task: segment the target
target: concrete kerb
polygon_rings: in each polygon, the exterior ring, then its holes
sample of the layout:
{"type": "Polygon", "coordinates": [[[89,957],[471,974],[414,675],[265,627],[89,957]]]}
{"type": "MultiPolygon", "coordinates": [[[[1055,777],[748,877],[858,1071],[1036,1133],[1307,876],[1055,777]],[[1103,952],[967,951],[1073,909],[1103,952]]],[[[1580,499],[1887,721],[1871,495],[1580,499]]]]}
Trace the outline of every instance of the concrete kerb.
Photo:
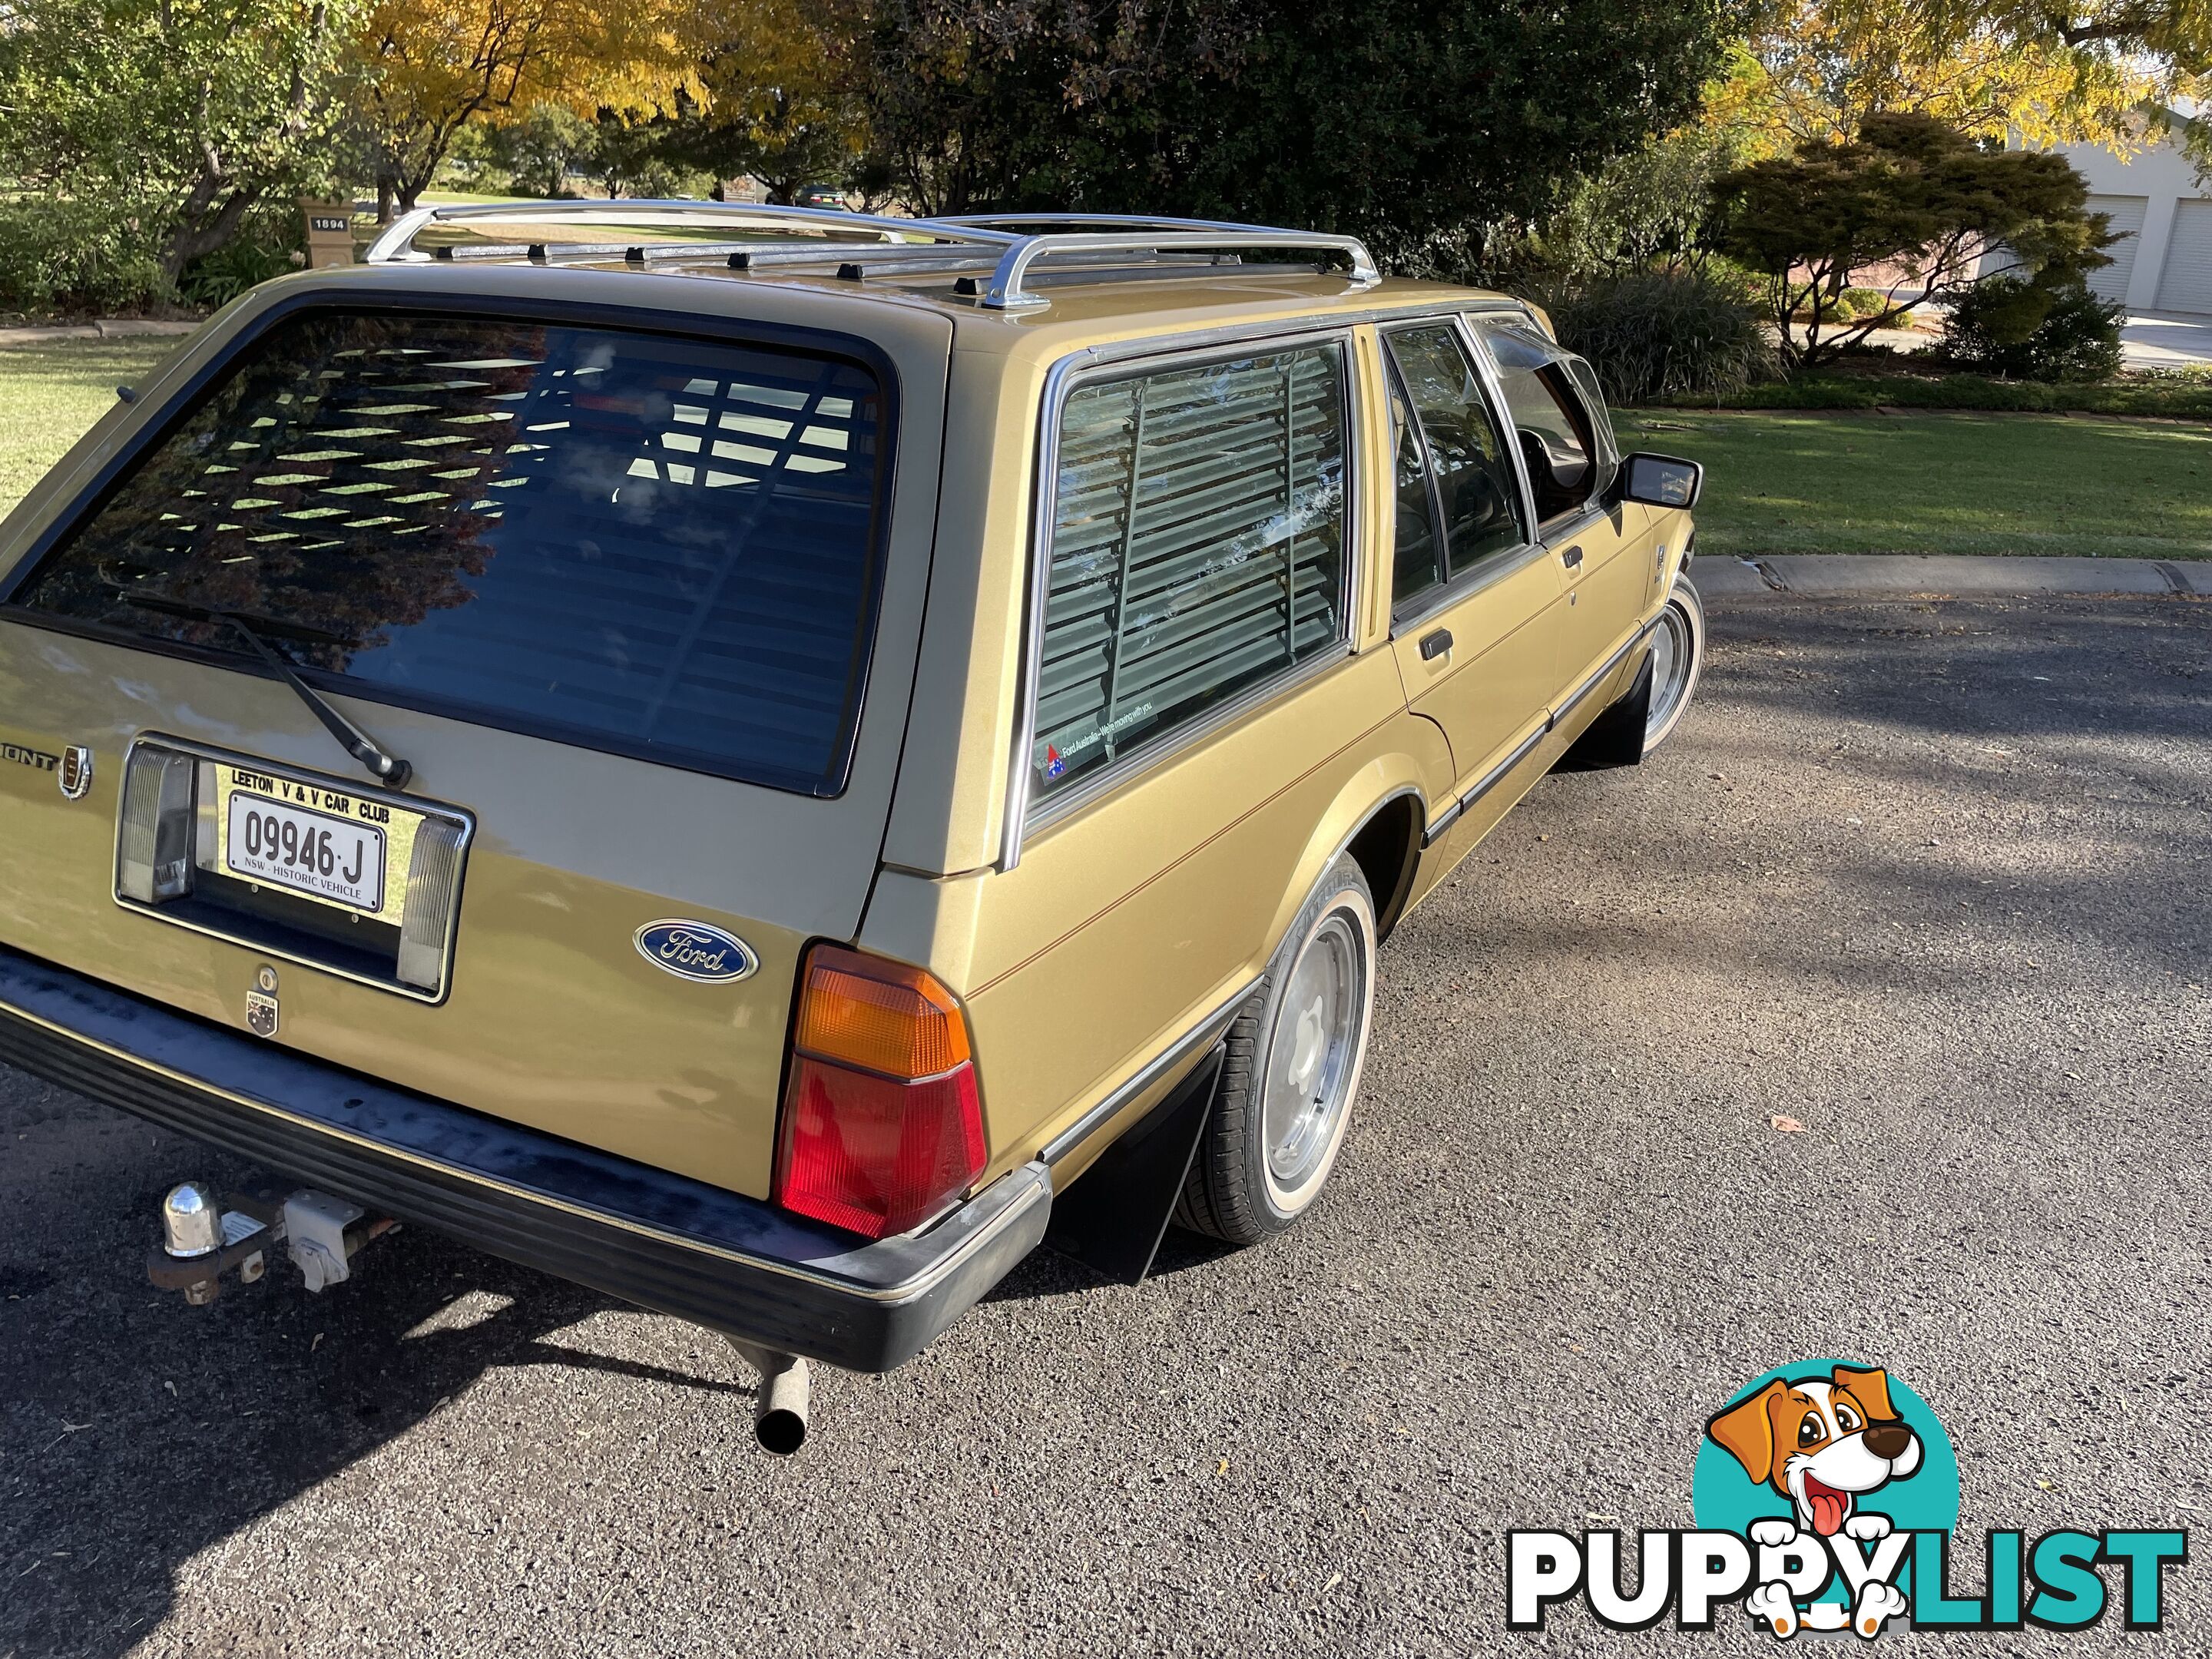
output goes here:
{"type": "Polygon", "coordinates": [[[64,341],[125,338],[143,337],[177,337],[190,334],[203,325],[198,319],[111,319],[79,325],[31,325],[0,328],[0,349],[37,346],[64,341]]]}
{"type": "Polygon", "coordinates": [[[2212,562],[2017,556],[1842,555],[1778,556],[1753,559],[1708,555],[1695,559],[1691,574],[1703,598],[1720,599],[1984,597],[2090,596],[2212,597],[2212,562]]]}

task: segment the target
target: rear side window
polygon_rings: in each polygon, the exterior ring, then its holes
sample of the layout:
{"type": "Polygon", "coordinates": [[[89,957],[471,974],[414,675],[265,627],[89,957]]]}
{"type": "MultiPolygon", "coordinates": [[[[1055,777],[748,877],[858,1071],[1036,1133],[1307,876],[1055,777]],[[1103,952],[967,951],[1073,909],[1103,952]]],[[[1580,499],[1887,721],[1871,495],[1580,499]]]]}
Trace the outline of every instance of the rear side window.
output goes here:
{"type": "Polygon", "coordinates": [[[1056,790],[1261,682],[1334,647],[1343,637],[1346,558],[1343,369],[1340,347],[1329,343],[1080,386],[1063,407],[1031,766],[1038,795],[1056,790]]]}
{"type": "Polygon", "coordinates": [[[232,629],[131,604],[132,594],[236,612],[336,689],[794,790],[832,795],[842,787],[870,646],[886,439],[883,387],[857,362],[772,349],[519,320],[319,312],[287,320],[252,346],[198,407],[148,454],[15,597],[36,611],[230,654],[244,648],[232,629]]]}

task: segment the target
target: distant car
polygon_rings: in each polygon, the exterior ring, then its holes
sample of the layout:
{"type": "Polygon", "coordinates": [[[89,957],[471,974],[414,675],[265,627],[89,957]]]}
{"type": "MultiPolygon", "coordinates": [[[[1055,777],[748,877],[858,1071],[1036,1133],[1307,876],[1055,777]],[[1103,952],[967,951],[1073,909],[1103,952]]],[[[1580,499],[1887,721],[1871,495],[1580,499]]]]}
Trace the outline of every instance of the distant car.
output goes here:
{"type": "Polygon", "coordinates": [[[798,204],[805,208],[843,210],[848,204],[844,192],[836,187],[818,185],[806,188],[799,193],[798,204]]]}
{"type": "Polygon", "coordinates": [[[1527,305],[1488,291],[1384,279],[1350,239],[1177,222],[890,220],[772,208],[553,204],[426,209],[386,232],[362,267],[283,278],[245,295],[82,441],[0,528],[0,1057],[309,1183],[278,1212],[178,1188],[155,1278],[198,1298],[281,1218],[311,1286],[341,1279],[360,1239],[392,1216],[726,1334],[760,1353],[884,1370],[907,1360],[1046,1237],[1119,1275],[1141,1275],[1169,1219],[1249,1244],[1306,1214],[1339,1159],[1368,1046],[1381,940],[1553,765],[1634,763],[1674,730],[1698,678],[1705,633],[1689,564],[1695,465],[1618,453],[1595,379],[1527,305]],[[465,258],[412,242],[440,223],[478,234],[465,258]]]}

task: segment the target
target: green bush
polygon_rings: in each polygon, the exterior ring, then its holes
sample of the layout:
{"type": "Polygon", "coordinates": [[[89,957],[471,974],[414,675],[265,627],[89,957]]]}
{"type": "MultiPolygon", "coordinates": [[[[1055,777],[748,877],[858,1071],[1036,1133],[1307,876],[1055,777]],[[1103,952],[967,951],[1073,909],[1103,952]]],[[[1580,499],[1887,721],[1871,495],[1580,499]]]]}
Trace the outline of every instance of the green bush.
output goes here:
{"type": "Polygon", "coordinates": [[[304,253],[304,221],[291,201],[266,203],[247,216],[235,238],[222,248],[188,266],[173,289],[162,278],[155,237],[146,231],[147,220],[123,207],[88,208],[65,198],[49,197],[0,204],[0,309],[40,315],[110,314],[152,309],[182,302],[197,307],[217,307],[254,285],[294,268],[295,253],[304,253]]]}
{"type": "Polygon", "coordinates": [[[2097,298],[2079,280],[2052,288],[2015,277],[1996,277],[1978,283],[1954,301],[1938,351],[1945,362],[2014,379],[2057,383],[2101,381],[2118,373],[2123,362],[2119,331],[2125,308],[2097,298]]]}
{"type": "Polygon", "coordinates": [[[1802,323],[1813,321],[1816,313],[1823,325],[1848,325],[1880,314],[1889,307],[1889,296],[1883,291],[1857,287],[1847,287],[1838,295],[1817,294],[1799,305],[1791,320],[1802,323]]]}
{"type": "Polygon", "coordinates": [[[36,314],[103,313],[139,309],[162,300],[165,288],[152,236],[142,232],[140,220],[118,209],[44,196],[0,205],[0,308],[36,314]]]}
{"type": "Polygon", "coordinates": [[[1610,400],[1624,404],[1672,396],[1712,398],[1731,396],[1778,371],[1776,355],[1755,307],[1728,283],[1701,275],[1649,273],[1599,279],[1541,297],[1562,343],[1591,362],[1610,400]]]}
{"type": "Polygon", "coordinates": [[[293,270],[305,260],[304,217],[293,204],[268,204],[248,218],[234,240],[217,252],[192,263],[182,274],[178,285],[179,296],[191,306],[217,308],[253,286],[293,270]]]}

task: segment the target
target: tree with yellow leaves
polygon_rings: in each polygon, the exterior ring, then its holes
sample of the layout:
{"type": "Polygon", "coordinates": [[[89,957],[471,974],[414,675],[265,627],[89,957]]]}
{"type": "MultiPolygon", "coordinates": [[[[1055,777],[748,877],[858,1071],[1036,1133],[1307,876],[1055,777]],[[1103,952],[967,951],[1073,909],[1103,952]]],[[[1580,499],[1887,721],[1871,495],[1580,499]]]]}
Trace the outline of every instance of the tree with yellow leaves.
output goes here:
{"type": "Polygon", "coordinates": [[[516,115],[541,101],[564,104],[580,114],[667,99],[694,68],[693,7],[684,0],[626,0],[614,6],[587,0],[374,0],[356,42],[360,70],[356,111],[377,185],[380,220],[413,208],[462,128],[471,121],[516,115]]]}
{"type": "Polygon", "coordinates": [[[1706,122],[1738,136],[1753,154],[1781,155],[1806,142],[1849,143],[1871,113],[1922,113],[1978,139],[2024,141],[2033,149],[2084,139],[2130,145],[2142,137],[2146,108],[2189,94],[2212,58],[2212,16],[2199,0],[2100,0],[2074,7],[2040,0],[1772,0],[1708,99],[1706,122]]]}
{"type": "Polygon", "coordinates": [[[691,25],[697,50],[696,90],[687,85],[663,149],[668,159],[726,178],[745,173],[761,181],[771,202],[790,204],[809,183],[842,182],[857,168],[866,145],[866,106],[857,88],[860,43],[869,24],[865,0],[701,0],[691,25]]]}

